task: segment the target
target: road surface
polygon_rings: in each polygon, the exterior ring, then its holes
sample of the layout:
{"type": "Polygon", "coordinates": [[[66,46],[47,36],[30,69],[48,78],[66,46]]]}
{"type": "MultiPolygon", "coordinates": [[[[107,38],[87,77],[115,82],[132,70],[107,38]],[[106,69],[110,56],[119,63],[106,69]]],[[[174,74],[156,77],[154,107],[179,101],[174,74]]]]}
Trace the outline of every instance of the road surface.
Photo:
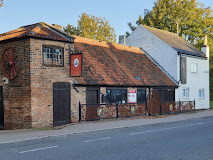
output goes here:
{"type": "Polygon", "coordinates": [[[101,160],[213,160],[213,117],[206,118],[203,118],[170,123],[165,123],[150,125],[107,130],[85,133],[51,137],[40,139],[10,143],[0,144],[0,159],[3,160],[96,160],[94,159],[101,160]]]}

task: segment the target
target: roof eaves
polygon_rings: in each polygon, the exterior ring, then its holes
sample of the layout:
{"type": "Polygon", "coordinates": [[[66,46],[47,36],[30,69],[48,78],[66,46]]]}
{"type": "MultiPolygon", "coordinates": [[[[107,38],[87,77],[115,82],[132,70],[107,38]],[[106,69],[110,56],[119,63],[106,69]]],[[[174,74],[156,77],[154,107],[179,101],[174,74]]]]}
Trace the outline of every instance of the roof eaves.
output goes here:
{"type": "Polygon", "coordinates": [[[0,41],[0,43],[10,42],[13,41],[25,39],[30,38],[41,39],[45,40],[56,41],[68,43],[75,43],[71,41],[67,41],[54,39],[49,38],[37,37],[30,34],[28,34],[26,35],[21,37],[17,37],[4,40],[0,41]]]}
{"type": "Polygon", "coordinates": [[[186,53],[180,52],[178,52],[178,55],[182,54],[183,55],[190,57],[196,58],[207,59],[207,57],[203,56],[194,55],[186,53]]]}
{"type": "Polygon", "coordinates": [[[74,42],[75,37],[74,39],[74,37],[70,35],[65,32],[63,32],[63,31],[58,29],[52,25],[49,24],[45,22],[41,22],[43,23],[47,26],[53,30],[51,31],[55,31],[53,32],[60,34],[58,35],[62,36],[67,39],[74,42]]]}
{"type": "Polygon", "coordinates": [[[147,87],[145,88],[152,87],[150,88],[157,87],[162,87],[169,88],[167,87],[174,88],[178,88],[178,86],[170,85],[155,85],[151,86],[145,85],[130,85],[126,84],[128,85],[124,85],[114,84],[115,85],[111,84],[110,85],[108,84],[89,84],[83,83],[79,83],[77,84],[73,84],[76,86],[95,86],[110,87],[147,87]]]}

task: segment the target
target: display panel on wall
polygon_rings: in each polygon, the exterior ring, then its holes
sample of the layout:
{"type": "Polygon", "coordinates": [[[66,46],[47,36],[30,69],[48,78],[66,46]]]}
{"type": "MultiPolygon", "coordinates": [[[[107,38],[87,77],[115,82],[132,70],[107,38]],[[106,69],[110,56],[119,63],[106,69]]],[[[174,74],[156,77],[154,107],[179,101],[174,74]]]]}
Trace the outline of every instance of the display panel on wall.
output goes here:
{"type": "Polygon", "coordinates": [[[76,54],[71,54],[70,57],[71,55],[70,61],[71,59],[70,72],[70,76],[73,77],[78,77],[82,76],[82,72],[83,60],[83,55],[82,53],[78,53],[76,54]]]}

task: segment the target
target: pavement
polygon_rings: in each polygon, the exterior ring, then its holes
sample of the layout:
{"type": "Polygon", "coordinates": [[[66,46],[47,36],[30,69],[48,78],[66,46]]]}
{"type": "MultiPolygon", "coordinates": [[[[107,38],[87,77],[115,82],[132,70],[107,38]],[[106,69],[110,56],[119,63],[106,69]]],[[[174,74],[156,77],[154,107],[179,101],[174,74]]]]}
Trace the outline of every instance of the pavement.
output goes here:
{"type": "Polygon", "coordinates": [[[145,117],[141,117],[125,119],[112,120],[102,121],[88,122],[84,122],[73,124],[67,125],[62,127],[49,129],[50,130],[36,129],[30,129],[10,130],[0,130],[0,144],[10,143],[29,140],[38,139],[49,137],[60,136],[74,134],[78,134],[88,132],[92,132],[96,131],[112,129],[130,127],[147,125],[172,122],[184,121],[192,119],[208,117],[213,117],[213,110],[203,110],[205,111],[200,111],[189,113],[185,113],[173,115],[166,116],[150,117],[149,118],[145,117]]]}

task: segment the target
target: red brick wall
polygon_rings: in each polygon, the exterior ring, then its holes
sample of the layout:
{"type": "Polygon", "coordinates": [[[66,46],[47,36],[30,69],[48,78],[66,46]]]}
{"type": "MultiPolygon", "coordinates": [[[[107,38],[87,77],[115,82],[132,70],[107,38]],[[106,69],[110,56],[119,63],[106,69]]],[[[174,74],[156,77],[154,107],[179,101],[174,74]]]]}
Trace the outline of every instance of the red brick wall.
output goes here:
{"type": "MultiPolygon", "coordinates": [[[[44,40],[38,39],[30,39],[30,59],[31,89],[31,95],[32,117],[32,127],[36,127],[53,126],[53,82],[67,82],[71,83],[71,86],[74,82],[74,78],[70,78],[69,52],[65,49],[69,49],[69,44],[72,50],[74,44],[55,41],[44,40]],[[64,67],[56,67],[44,66],[42,60],[42,45],[47,45],[56,46],[64,48],[64,67]]],[[[72,112],[71,118],[71,122],[78,122],[78,104],[80,99],[84,99],[82,95],[83,89],[79,88],[79,94],[71,87],[71,114],[72,112]]]]}
{"type": "Polygon", "coordinates": [[[72,86],[74,82],[74,78],[70,77],[69,53],[66,49],[73,48],[73,44],[55,41],[46,40],[38,39],[24,39],[26,40],[21,40],[10,42],[0,44],[0,54],[2,55],[4,51],[7,47],[13,47],[19,55],[21,61],[21,65],[20,72],[18,76],[15,80],[11,80],[8,84],[3,84],[3,73],[0,64],[0,86],[3,86],[4,99],[5,117],[5,129],[17,129],[21,128],[42,127],[49,127],[53,125],[53,82],[67,82],[71,83],[71,106],[71,122],[78,122],[79,114],[79,101],[82,103],[86,103],[86,87],[76,87],[79,92],[76,91],[72,86]],[[42,64],[42,45],[46,45],[57,46],[64,48],[64,67],[47,67],[42,64]]]}
{"type": "Polygon", "coordinates": [[[29,47],[30,41],[26,39],[24,40],[14,41],[12,42],[0,43],[0,53],[1,57],[7,47],[13,47],[18,54],[21,62],[20,72],[17,78],[14,79],[9,81],[9,84],[3,84],[3,78],[4,76],[2,71],[2,67],[0,64],[0,85],[3,86],[4,109],[5,129],[13,129],[26,128],[30,128],[31,126],[31,112],[30,91],[30,68],[29,55],[30,51],[29,47]]]}

